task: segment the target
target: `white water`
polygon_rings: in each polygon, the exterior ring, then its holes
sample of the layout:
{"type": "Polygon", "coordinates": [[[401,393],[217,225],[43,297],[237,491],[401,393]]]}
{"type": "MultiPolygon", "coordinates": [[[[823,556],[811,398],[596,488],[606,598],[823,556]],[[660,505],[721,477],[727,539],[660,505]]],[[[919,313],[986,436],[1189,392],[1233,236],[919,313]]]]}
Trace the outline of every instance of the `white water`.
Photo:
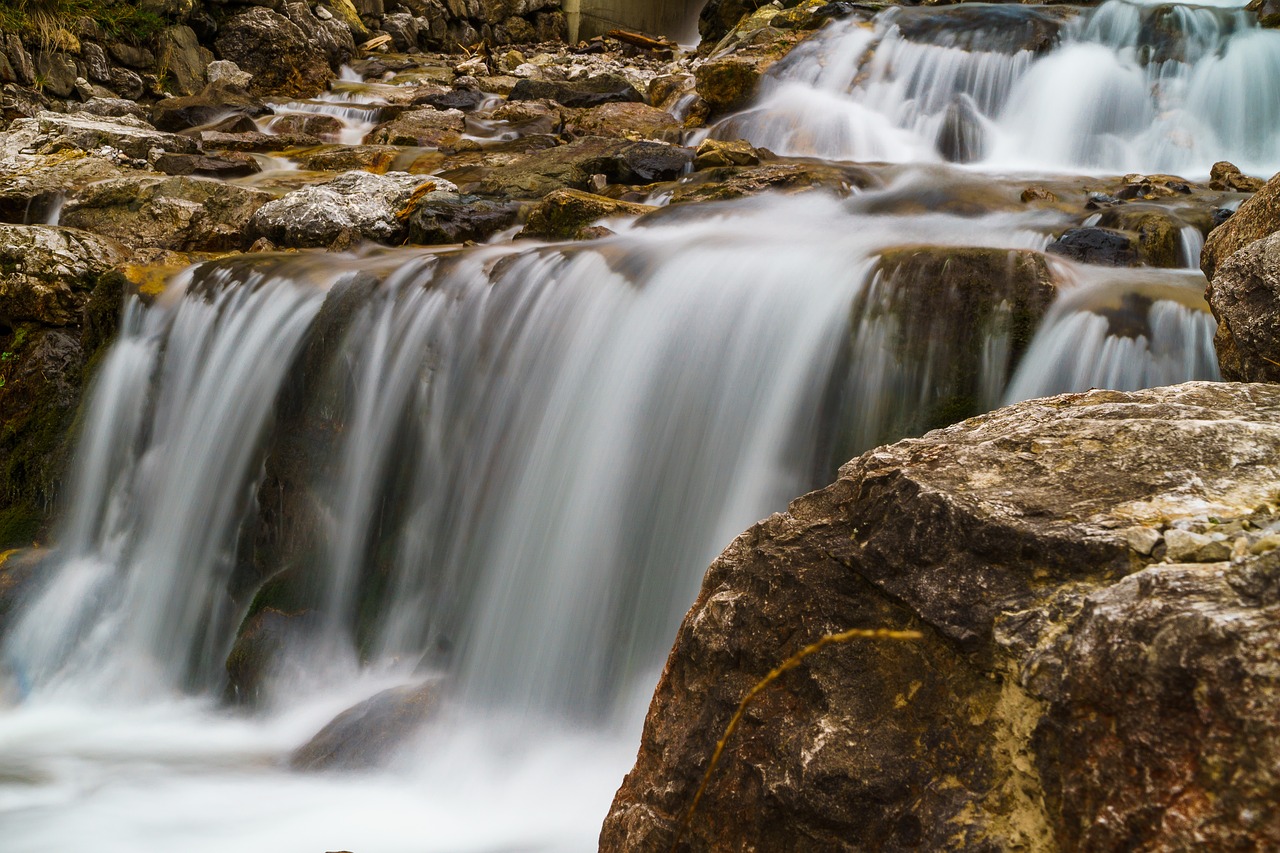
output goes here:
{"type": "MultiPolygon", "coordinates": [[[[883,189],[840,201],[822,194],[770,197],[693,211],[675,206],[642,227],[617,224],[618,236],[573,248],[494,245],[462,254],[398,251],[357,258],[329,254],[216,265],[175,282],[159,305],[130,304],[123,333],[99,371],[45,593],[11,623],[0,647],[0,822],[6,851],[569,851],[594,849],[599,822],[634,756],[640,721],[676,626],[708,563],[743,528],[829,479],[848,454],[920,424],[913,418],[940,401],[933,379],[955,354],[941,339],[905,360],[894,321],[895,286],[875,271],[880,250],[903,244],[1040,249],[1070,222],[1047,210],[965,216],[889,212],[957,177],[939,166],[903,170],[883,189]],[[269,679],[262,705],[253,714],[221,705],[223,664],[247,601],[228,592],[243,577],[244,536],[277,438],[281,395],[302,387],[297,362],[317,335],[325,299],[371,273],[381,280],[351,311],[348,327],[325,341],[321,397],[313,400],[330,436],[321,460],[305,472],[309,509],[320,522],[295,559],[315,582],[322,631],[269,679]],[[444,707],[419,740],[403,745],[386,770],[318,775],[290,772],[286,757],[342,710],[382,689],[442,675],[444,707]]],[[[1005,113],[1046,64],[1068,47],[1040,56],[964,50],[982,43],[913,44],[882,24],[822,43],[826,68],[789,62],[806,82],[781,83],[768,102],[770,120],[782,126],[782,86],[792,86],[803,126],[780,129],[779,146],[861,158],[937,161],[935,139],[957,97],[978,113],[990,164],[1000,143],[1056,168],[1078,165],[1005,113]],[[848,97],[865,49],[880,40],[873,69],[848,97]]],[[[1113,388],[1215,376],[1198,273],[1087,269],[1061,260],[1051,262],[1061,292],[1011,382],[1012,343],[1004,332],[1009,306],[1001,305],[983,329],[977,398],[993,406],[1002,400],[1110,384],[1113,388]]],[[[1141,64],[1125,44],[1127,6],[1104,33],[1102,9],[1072,37],[1115,58],[1101,66],[1127,74],[1141,64]]],[[[1139,128],[1116,148],[1085,140],[1070,150],[1142,153],[1139,128]]],[[[1197,73],[1246,36],[1224,34],[1194,62],[1197,73]]],[[[1183,234],[1185,262],[1193,260],[1197,235],[1183,234]]],[[[1269,145],[1230,133],[1226,145],[1269,145]]]]}
{"type": "Polygon", "coordinates": [[[1004,169],[1070,171],[1079,169],[1207,174],[1213,161],[1230,160],[1249,173],[1271,175],[1280,165],[1280,138],[1273,132],[1280,118],[1280,33],[1258,29],[1252,15],[1232,5],[1173,6],[1116,0],[1082,11],[1063,24],[1047,50],[1020,49],[1015,36],[1002,44],[981,29],[1014,31],[1028,20],[1054,20],[1064,7],[960,6],[891,10],[877,17],[872,30],[853,20],[831,24],[771,70],[767,93],[756,107],[722,122],[713,133],[723,138],[742,137],[778,153],[860,161],[914,162],[944,159],[938,143],[948,117],[968,116],[966,132],[979,142],[974,160],[1004,169]],[[918,32],[922,15],[938,26],[918,32]]]}

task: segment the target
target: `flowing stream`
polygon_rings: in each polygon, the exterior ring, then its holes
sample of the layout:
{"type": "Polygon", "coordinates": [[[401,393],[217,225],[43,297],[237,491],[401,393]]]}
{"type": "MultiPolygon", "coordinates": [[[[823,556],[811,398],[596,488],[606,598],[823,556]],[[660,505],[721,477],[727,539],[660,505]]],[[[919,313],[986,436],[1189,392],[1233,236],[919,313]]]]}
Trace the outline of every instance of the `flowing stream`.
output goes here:
{"type": "MultiPolygon", "coordinates": [[[[1239,9],[1111,2],[1098,7],[957,7],[885,10],[870,27],[835,22],[777,66],[758,104],[712,130],[777,150],[842,161],[895,161],[881,183],[841,199],[821,192],[667,209],[604,239],[570,246],[504,242],[462,250],[369,250],[347,255],[264,255],[203,264],[176,276],[158,300],[126,304],[121,334],[96,373],[72,470],[73,482],[41,592],[10,620],[0,648],[0,817],[5,851],[116,850],[589,851],[614,791],[634,758],[641,720],[673,635],[710,562],[739,531],[830,479],[839,463],[876,444],[949,422],[946,413],[1089,387],[1133,388],[1218,376],[1199,271],[1092,267],[1040,252],[1072,222],[1056,209],[1000,205],[980,214],[929,202],[1008,174],[1177,170],[1199,180],[1217,158],[1263,171],[1278,166],[1280,40],[1239,9]],[[288,756],[343,710],[389,687],[430,682],[438,695],[434,721],[376,770],[318,773],[289,770],[288,756]],[[243,619],[272,611],[286,621],[286,640],[250,696],[229,696],[226,662],[243,619]],[[976,297],[935,271],[966,257],[990,286],[976,297]]],[[[288,109],[351,118],[356,138],[371,109],[339,95],[288,109]]],[[[1182,266],[1195,267],[1204,230],[1189,223],[1176,236],[1182,266]]]]}

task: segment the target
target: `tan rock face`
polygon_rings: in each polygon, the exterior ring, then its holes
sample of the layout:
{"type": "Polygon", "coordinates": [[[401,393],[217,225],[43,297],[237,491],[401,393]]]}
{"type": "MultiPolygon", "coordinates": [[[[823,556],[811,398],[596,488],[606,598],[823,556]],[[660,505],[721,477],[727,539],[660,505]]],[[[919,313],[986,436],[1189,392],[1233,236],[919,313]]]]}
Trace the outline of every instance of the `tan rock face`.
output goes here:
{"type": "Polygon", "coordinates": [[[1236,252],[1252,243],[1280,230],[1280,176],[1274,178],[1252,196],[1241,204],[1237,212],[1209,234],[1202,253],[1200,265],[1206,276],[1212,281],[1219,265],[1236,252]]]}
{"type": "Polygon", "coordinates": [[[921,641],[857,641],[829,647],[771,685],[748,707],[677,850],[1089,850],[1270,849],[1280,843],[1280,678],[1273,661],[1280,630],[1280,552],[1266,549],[1280,482],[1280,389],[1269,386],[1192,383],[1136,393],[1096,392],[1031,401],[872,452],[844,466],[837,481],[746,531],[713,563],[681,628],[651,706],[635,768],[624,781],[602,830],[601,851],[668,851],[726,724],[742,696],[780,662],[823,635],[853,627],[918,628],[921,641]],[[1187,564],[1162,563],[1171,530],[1186,530],[1214,542],[1235,537],[1232,562],[1187,564]]]}

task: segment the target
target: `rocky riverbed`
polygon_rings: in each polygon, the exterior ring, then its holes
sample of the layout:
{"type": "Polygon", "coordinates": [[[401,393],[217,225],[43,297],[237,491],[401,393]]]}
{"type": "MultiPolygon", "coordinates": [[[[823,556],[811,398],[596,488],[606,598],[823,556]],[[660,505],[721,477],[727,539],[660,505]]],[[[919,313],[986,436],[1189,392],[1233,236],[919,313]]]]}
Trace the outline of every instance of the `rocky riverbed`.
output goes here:
{"type": "Polygon", "coordinates": [[[372,671],[417,663],[334,696],[296,738],[271,736],[270,761],[282,772],[384,767],[456,702],[541,707],[602,726],[642,693],[711,553],[672,516],[734,532],[798,492],[839,479],[744,533],[709,569],[654,695],[637,761],[605,822],[600,849],[770,849],[1178,849],[1190,843],[1260,851],[1274,846],[1273,552],[1277,535],[1271,386],[1276,377],[1278,177],[1251,83],[1214,96],[1195,87],[1271,37],[1264,12],[1202,9],[1179,17],[1145,5],[899,8],[851,3],[707,4],[698,46],[625,31],[568,45],[565,11],[548,2],[160,2],[114,18],[0,19],[0,188],[0,633],[16,695],[65,680],[86,637],[110,637],[133,616],[103,616],[56,540],[101,527],[93,558],[130,579],[163,525],[182,521],[166,559],[210,567],[207,581],[171,579],[173,617],[145,648],[191,647],[152,669],[174,673],[165,689],[194,691],[247,714],[272,714],[332,656],[372,671]],[[249,449],[239,463],[209,462],[211,508],[156,522],[122,499],[179,457],[160,440],[173,413],[125,433],[116,456],[73,438],[130,408],[162,411],[173,386],[210,394],[234,375],[263,403],[229,440],[249,449]],[[735,703],[775,664],[825,633],[862,625],[916,628],[922,642],[839,646],[790,673],[752,706],[692,818],[686,810],[735,703]],[[237,367],[233,344],[207,355],[228,372],[199,382],[200,360],[131,385],[120,370],[131,347],[182,359],[183,310],[216,306],[203,337],[265,347],[237,367]],[[563,386],[589,366],[638,396],[603,416],[566,424],[555,406],[582,401],[563,386]],[[585,597],[535,600],[566,625],[594,606],[614,621],[568,640],[504,607],[563,581],[585,597]],[[583,458],[623,459],[639,497],[582,497],[563,483],[583,458]],[[1062,67],[1088,98],[1133,97],[1099,119],[1062,93],[1063,123],[1041,109],[1062,67]],[[763,433],[732,403],[767,388],[796,408],[763,433]],[[488,562],[583,564],[543,582],[489,579],[488,562]],[[826,346],[813,372],[765,321],[772,313],[826,346]],[[640,370],[664,346],[682,352],[710,384],[640,370]],[[564,499],[472,554],[490,520],[564,499]],[[836,324],[792,314],[768,289],[831,303],[836,324]],[[805,389],[733,370],[767,350],[805,389]],[[58,641],[33,641],[33,614],[54,613],[76,624],[58,641]],[[377,447],[395,448],[448,498],[397,475],[377,447]],[[480,581],[444,573],[414,580],[405,565],[467,562],[480,581]],[[396,603],[432,593],[462,609],[399,613],[396,603]],[[539,644],[570,652],[549,667],[567,686],[541,684],[539,644]],[[611,317],[632,296],[661,333],[611,317]],[[441,546],[413,540],[423,517],[458,536],[441,546]],[[770,460],[716,454],[719,429],[770,460]],[[415,294],[448,295],[448,334],[415,294]],[[728,469],[785,471],[721,490],[728,469]],[[477,431],[473,438],[431,420],[438,409],[477,431]],[[517,469],[511,504],[488,481],[517,469]],[[1151,84],[1133,84],[1135,68],[1164,68],[1151,84]],[[671,406],[666,426],[635,415],[671,406]],[[252,326],[278,310],[280,334],[252,326]],[[1080,76],[1116,62],[1115,80],[1080,76]],[[722,282],[747,296],[709,296],[722,282]],[[699,330],[673,344],[665,329],[699,330]]]}

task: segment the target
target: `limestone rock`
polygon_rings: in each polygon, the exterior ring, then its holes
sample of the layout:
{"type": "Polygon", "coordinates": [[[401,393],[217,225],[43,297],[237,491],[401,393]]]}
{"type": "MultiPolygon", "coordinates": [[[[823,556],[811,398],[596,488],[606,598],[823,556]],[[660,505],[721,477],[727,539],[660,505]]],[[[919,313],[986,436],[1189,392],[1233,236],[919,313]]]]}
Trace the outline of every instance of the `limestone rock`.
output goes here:
{"type": "Polygon", "coordinates": [[[842,195],[848,195],[853,187],[864,187],[873,184],[870,174],[858,167],[844,167],[821,163],[771,163],[747,167],[715,167],[702,170],[674,190],[671,200],[672,204],[715,201],[744,197],[770,191],[797,192],[819,189],[842,195]]]}
{"type": "Polygon", "coordinates": [[[689,850],[840,851],[866,842],[881,850],[1078,850],[1268,849],[1280,843],[1280,685],[1273,654],[1280,637],[1280,552],[1200,566],[1152,563],[1129,546],[1126,530],[1204,515],[1270,523],[1280,463],[1280,388],[1193,383],[1133,393],[1095,392],[1028,401],[926,436],[873,450],[843,467],[836,483],[802,498],[744,533],[710,566],[697,600],[683,622],[649,712],[637,761],[618,792],[599,839],[602,851],[669,850],[719,737],[742,697],[776,665],[825,634],[853,627],[913,628],[925,634],[919,642],[858,640],[826,647],[759,693],[730,739],[679,848],[689,850]]]}
{"type": "Polygon", "coordinates": [[[85,299],[101,275],[127,257],[127,250],[116,241],[70,228],[43,226],[0,225],[0,324],[10,326],[19,322],[29,321],[48,326],[63,326],[77,323],[85,299]]]}
{"type": "Polygon", "coordinates": [[[264,237],[281,247],[326,247],[344,236],[392,244],[402,242],[407,234],[407,220],[417,199],[434,190],[457,190],[442,179],[396,172],[379,175],[353,170],[326,183],[308,186],[290,193],[263,206],[253,218],[251,233],[253,239],[264,237]]]}
{"type": "Polygon", "coordinates": [[[1244,175],[1238,167],[1228,161],[1220,161],[1211,166],[1210,179],[1210,189],[1252,193],[1261,189],[1267,183],[1263,179],[1244,175]]]}
{"type": "Polygon", "coordinates": [[[30,128],[36,132],[34,145],[41,151],[50,152],[71,147],[91,153],[105,146],[118,150],[126,156],[139,160],[146,160],[153,149],[177,153],[195,153],[200,149],[192,139],[160,131],[146,122],[129,115],[109,118],[83,113],[62,114],[42,111],[34,119],[19,119],[10,126],[11,132],[30,128]]]}
{"type": "MultiPolygon", "coordinates": [[[[1214,341],[1222,376],[1228,380],[1280,382],[1280,242],[1280,232],[1256,241],[1233,253],[1219,264],[1206,292],[1206,298],[1218,323],[1214,341]]],[[[1218,234],[1225,225],[1213,232],[1218,234]]]]}
{"type": "Polygon", "coordinates": [[[586,228],[601,219],[620,216],[639,216],[657,209],[652,206],[618,201],[590,193],[569,189],[555,190],[541,200],[530,212],[524,228],[518,236],[525,237],[558,240],[581,239],[586,228]]]}
{"type": "Polygon", "coordinates": [[[108,236],[126,245],[182,251],[212,252],[242,249],[247,246],[246,235],[251,217],[272,198],[265,191],[194,177],[126,177],[93,185],[66,204],[62,218],[63,224],[108,236]]]}
{"type": "Polygon", "coordinates": [[[253,75],[250,85],[250,93],[275,96],[308,97],[323,91],[332,74],[323,50],[309,40],[303,30],[287,18],[268,9],[255,6],[232,17],[223,24],[214,43],[220,58],[235,62],[242,70],[253,75]]]}
{"type": "Polygon", "coordinates": [[[750,143],[743,140],[726,140],[706,139],[698,146],[693,166],[697,170],[730,166],[754,166],[760,164],[759,153],[750,143]]]}
{"type": "Polygon", "coordinates": [[[1210,280],[1214,278],[1218,267],[1233,254],[1254,242],[1280,230],[1280,176],[1277,176],[1240,205],[1238,211],[1209,234],[1202,252],[1200,263],[1201,268],[1210,280]]]}

